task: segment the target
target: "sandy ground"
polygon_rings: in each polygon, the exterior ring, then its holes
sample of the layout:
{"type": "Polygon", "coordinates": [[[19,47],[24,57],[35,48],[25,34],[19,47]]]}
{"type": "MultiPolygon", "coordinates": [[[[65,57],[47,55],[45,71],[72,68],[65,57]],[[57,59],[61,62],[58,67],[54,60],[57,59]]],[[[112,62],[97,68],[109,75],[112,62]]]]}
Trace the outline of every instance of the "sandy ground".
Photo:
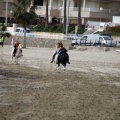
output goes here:
{"type": "Polygon", "coordinates": [[[103,48],[97,47],[82,47],[72,50],[68,51],[70,58],[71,65],[67,65],[66,71],[60,70],[56,70],[56,66],[50,63],[51,59],[54,49],[50,48],[37,48],[29,47],[23,50],[23,57],[19,61],[19,65],[14,64],[16,63],[11,58],[11,54],[12,46],[4,46],[4,48],[0,48],[0,120],[120,120],[120,52],[114,51],[118,48],[110,48],[110,51],[104,52],[103,48]]]}

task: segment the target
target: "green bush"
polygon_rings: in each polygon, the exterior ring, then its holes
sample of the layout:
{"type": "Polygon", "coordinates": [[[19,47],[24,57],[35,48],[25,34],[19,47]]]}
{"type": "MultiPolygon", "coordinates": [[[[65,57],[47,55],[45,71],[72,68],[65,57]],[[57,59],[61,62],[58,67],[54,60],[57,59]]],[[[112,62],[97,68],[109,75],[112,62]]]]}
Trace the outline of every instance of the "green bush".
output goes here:
{"type": "Polygon", "coordinates": [[[44,32],[49,32],[49,31],[51,27],[52,26],[48,26],[44,28],[43,31],[44,32]]]}
{"type": "Polygon", "coordinates": [[[75,27],[73,26],[69,26],[68,29],[68,33],[70,33],[74,31],[75,29],[75,27]]]}
{"type": "Polygon", "coordinates": [[[58,25],[53,25],[55,26],[50,26],[49,32],[53,32],[56,31],[57,27],[58,29],[58,25]]]}
{"type": "MultiPolygon", "coordinates": [[[[51,32],[60,33],[64,33],[65,34],[66,33],[66,29],[62,27],[64,26],[60,25],[53,25],[55,26],[50,25],[47,27],[46,27],[43,25],[37,25],[35,26],[30,30],[34,31],[47,32],[51,32]]],[[[74,35],[75,31],[75,26],[69,26],[68,29],[68,33],[73,33],[74,35]]],[[[84,28],[82,27],[78,29],[78,34],[82,34],[84,32],[84,28]]]]}
{"type": "Polygon", "coordinates": [[[44,30],[45,26],[44,28],[44,25],[38,25],[34,26],[31,30],[34,31],[40,31],[40,32],[44,30]]]}
{"type": "Polygon", "coordinates": [[[120,36],[120,26],[113,26],[115,27],[110,27],[108,28],[108,32],[113,36],[120,36]]]}
{"type": "Polygon", "coordinates": [[[58,33],[63,33],[63,26],[58,26],[55,32],[58,33]]]}
{"type": "Polygon", "coordinates": [[[83,27],[79,27],[81,28],[78,28],[77,34],[81,34],[84,33],[85,29],[83,27]]]}

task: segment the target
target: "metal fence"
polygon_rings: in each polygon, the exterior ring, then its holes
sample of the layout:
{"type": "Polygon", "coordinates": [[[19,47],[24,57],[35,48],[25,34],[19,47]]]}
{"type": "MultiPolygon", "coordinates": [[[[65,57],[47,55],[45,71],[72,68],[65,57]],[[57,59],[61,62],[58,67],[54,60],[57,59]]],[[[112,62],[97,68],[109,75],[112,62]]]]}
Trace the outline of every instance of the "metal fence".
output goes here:
{"type": "Polygon", "coordinates": [[[97,46],[110,47],[120,47],[120,41],[116,41],[112,40],[108,42],[106,39],[105,43],[103,43],[97,40],[93,43],[91,39],[90,42],[86,42],[86,40],[84,40],[84,42],[80,40],[79,44],[76,39],[76,43],[71,43],[72,46],[76,45],[85,46],[97,46]]]}

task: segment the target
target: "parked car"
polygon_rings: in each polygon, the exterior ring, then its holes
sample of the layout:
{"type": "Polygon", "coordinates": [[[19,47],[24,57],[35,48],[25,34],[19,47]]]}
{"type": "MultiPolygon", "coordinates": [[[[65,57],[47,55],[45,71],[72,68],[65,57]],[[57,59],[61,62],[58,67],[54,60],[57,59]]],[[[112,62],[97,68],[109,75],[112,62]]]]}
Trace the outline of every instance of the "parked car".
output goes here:
{"type": "Polygon", "coordinates": [[[105,46],[109,46],[113,47],[116,46],[117,42],[114,40],[109,36],[100,36],[99,38],[101,45],[105,46]]]}
{"type": "MultiPolygon", "coordinates": [[[[12,33],[12,35],[17,36],[24,36],[24,28],[20,27],[17,27],[15,31],[15,32],[12,33]]],[[[26,28],[26,37],[34,37],[34,36],[31,32],[29,28],[26,28]]]]}
{"type": "Polygon", "coordinates": [[[82,35],[78,34],[69,34],[68,36],[64,36],[64,39],[67,40],[75,40],[81,38],[82,35]]]}
{"type": "Polygon", "coordinates": [[[71,45],[73,46],[76,45],[82,45],[80,44],[89,45],[93,45],[100,44],[99,39],[100,35],[98,34],[89,34],[87,35],[83,35],[80,39],[72,41],[71,45]]]}
{"type": "Polygon", "coordinates": [[[93,34],[99,34],[101,36],[110,36],[111,38],[111,34],[103,32],[97,32],[93,34]]]}

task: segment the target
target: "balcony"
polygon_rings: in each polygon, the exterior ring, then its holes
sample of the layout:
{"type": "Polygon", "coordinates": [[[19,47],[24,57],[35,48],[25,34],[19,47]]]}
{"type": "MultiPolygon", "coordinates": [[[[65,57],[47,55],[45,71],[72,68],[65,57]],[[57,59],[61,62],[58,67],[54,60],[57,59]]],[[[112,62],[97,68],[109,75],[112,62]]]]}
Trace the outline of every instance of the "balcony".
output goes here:
{"type": "MultiPolygon", "coordinates": [[[[55,17],[59,17],[59,10],[50,6],[49,5],[48,11],[48,15],[51,16],[55,17]]],[[[46,11],[46,6],[37,6],[36,12],[38,16],[39,14],[41,17],[45,17],[46,11]]]]}
{"type": "MultiPolygon", "coordinates": [[[[8,2],[14,3],[16,1],[14,0],[8,0],[8,2]]],[[[6,2],[6,0],[3,0],[3,2],[6,2]]]]}
{"type": "MultiPolygon", "coordinates": [[[[101,18],[107,19],[111,19],[111,13],[110,9],[103,9],[101,12],[99,9],[91,8],[93,9],[87,8],[83,9],[82,7],[81,12],[81,16],[82,18],[86,18],[99,19],[100,17],[100,13],[101,15],[102,13],[101,18]]],[[[58,9],[57,9],[53,7],[49,6],[48,11],[48,15],[54,17],[61,17],[61,19],[64,15],[64,11],[63,7],[61,7],[58,9]]],[[[78,8],[76,7],[70,7],[69,10],[69,17],[72,18],[77,18],[78,16],[78,8]]],[[[46,6],[37,6],[36,12],[38,16],[39,14],[41,17],[45,17],[46,11],[46,6]]]]}
{"type": "MultiPolygon", "coordinates": [[[[110,19],[111,15],[111,13],[110,9],[104,9],[101,11],[98,9],[91,8],[93,9],[87,8],[83,9],[82,7],[81,12],[81,17],[88,18],[99,18],[100,17],[100,13],[103,15],[101,17],[105,19],[110,19]]],[[[69,10],[69,17],[72,17],[70,18],[75,17],[77,18],[78,16],[78,8],[76,7],[70,7],[69,10]]],[[[64,9],[62,8],[58,9],[60,10],[60,17],[64,16],[64,9]]]]}

